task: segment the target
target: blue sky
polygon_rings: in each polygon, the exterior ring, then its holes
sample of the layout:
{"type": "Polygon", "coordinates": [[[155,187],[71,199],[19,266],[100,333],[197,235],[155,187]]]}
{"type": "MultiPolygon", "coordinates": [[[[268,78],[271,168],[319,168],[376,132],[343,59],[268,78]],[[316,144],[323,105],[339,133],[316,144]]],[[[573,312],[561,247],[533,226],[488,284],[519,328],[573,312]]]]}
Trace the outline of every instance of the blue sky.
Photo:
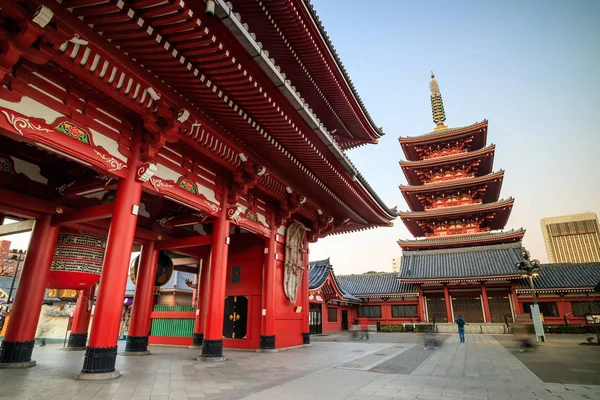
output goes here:
{"type": "MultiPolygon", "coordinates": [[[[516,197],[516,203],[506,229],[524,227],[527,231],[524,243],[534,257],[546,262],[547,258],[540,227],[540,218],[589,211],[600,213],[600,176],[597,165],[600,148],[600,38],[600,1],[557,1],[553,0],[480,2],[450,1],[312,0],[337,50],[371,115],[386,133],[379,143],[350,151],[350,157],[388,205],[408,210],[397,186],[406,182],[397,163],[403,157],[397,138],[425,133],[432,130],[428,83],[431,69],[435,72],[443,96],[448,126],[461,126],[485,119],[489,120],[488,142],[497,144],[494,168],[506,170],[501,197],[516,197]]],[[[310,247],[310,260],[330,257],[337,273],[360,273],[370,270],[391,271],[391,259],[400,255],[397,239],[412,237],[399,219],[393,228],[383,228],[322,239],[310,247]]],[[[13,247],[26,248],[29,234],[11,237],[13,247]]]]}
{"type": "MultiPolygon", "coordinates": [[[[506,170],[501,197],[514,197],[516,201],[507,229],[523,227],[527,230],[524,243],[534,257],[546,262],[547,257],[540,226],[540,218],[589,211],[600,213],[600,177],[598,163],[600,148],[600,25],[597,20],[600,13],[600,1],[508,1],[492,2],[312,0],[327,31],[371,115],[386,133],[379,143],[350,151],[350,157],[388,205],[408,210],[397,186],[406,182],[397,163],[403,156],[397,137],[423,134],[432,130],[428,83],[431,69],[435,73],[444,101],[448,127],[463,126],[485,119],[489,120],[488,143],[496,143],[494,169],[506,170]]],[[[310,260],[330,257],[337,273],[360,273],[368,270],[391,271],[391,259],[401,255],[396,239],[412,237],[398,218],[393,228],[385,228],[323,239],[310,247],[310,260]]]]}

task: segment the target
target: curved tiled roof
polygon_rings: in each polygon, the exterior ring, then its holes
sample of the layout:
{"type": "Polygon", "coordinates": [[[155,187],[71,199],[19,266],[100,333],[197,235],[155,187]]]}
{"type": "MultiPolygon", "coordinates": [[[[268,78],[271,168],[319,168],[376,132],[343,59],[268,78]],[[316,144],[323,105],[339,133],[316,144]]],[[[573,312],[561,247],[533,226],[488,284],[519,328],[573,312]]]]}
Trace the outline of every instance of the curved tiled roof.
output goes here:
{"type": "Polygon", "coordinates": [[[396,273],[379,273],[377,274],[347,275],[338,277],[338,281],[343,289],[356,296],[381,295],[410,294],[416,294],[417,290],[413,284],[399,281],[396,273]]]}
{"type": "Polygon", "coordinates": [[[519,236],[522,238],[526,231],[521,228],[520,229],[507,231],[496,232],[481,234],[457,235],[420,239],[398,240],[398,245],[412,245],[416,246],[423,245],[423,246],[430,245],[443,245],[451,243],[465,243],[487,241],[502,240],[514,236],[519,236]]]}
{"type": "Polygon", "coordinates": [[[425,185],[399,185],[399,188],[408,191],[429,192],[427,191],[442,189],[448,187],[461,187],[479,183],[484,182],[491,179],[497,178],[501,178],[505,171],[501,169],[501,170],[484,175],[480,176],[472,177],[461,179],[442,181],[434,183],[430,183],[425,185]]]}
{"type": "Polygon", "coordinates": [[[401,272],[398,276],[400,280],[421,281],[455,280],[459,279],[515,277],[520,275],[514,264],[522,260],[521,252],[522,248],[521,243],[506,244],[460,248],[451,251],[445,250],[403,251],[401,272]]]}
{"type": "Polygon", "coordinates": [[[478,150],[452,154],[447,155],[433,158],[429,158],[424,160],[413,161],[407,160],[402,160],[399,162],[401,167],[410,166],[415,167],[423,167],[433,165],[437,165],[455,161],[464,160],[468,160],[474,158],[491,151],[495,150],[495,144],[491,144],[478,150]]]}
{"type": "Polygon", "coordinates": [[[345,300],[350,301],[358,302],[362,301],[346,291],[340,284],[339,279],[335,275],[333,271],[333,267],[330,262],[330,258],[309,263],[309,290],[315,290],[321,287],[326,281],[329,275],[331,274],[332,278],[339,289],[345,300]]]}
{"type": "Polygon", "coordinates": [[[420,135],[416,136],[412,136],[400,137],[399,140],[406,139],[419,139],[430,136],[437,135],[441,135],[449,133],[459,132],[462,131],[467,132],[472,129],[477,127],[480,125],[484,125],[488,123],[488,119],[484,119],[484,120],[480,122],[476,122],[470,125],[459,127],[442,129],[440,130],[436,130],[420,135]]]}
{"type": "MultiPolygon", "coordinates": [[[[594,262],[592,263],[565,263],[543,264],[539,276],[533,277],[534,286],[536,290],[553,289],[586,289],[592,291],[596,285],[600,282],[600,262],[594,262]]],[[[528,279],[522,279],[517,286],[517,289],[524,290],[530,290],[528,279]]]]}
{"type": "Polygon", "coordinates": [[[515,202],[513,197],[506,199],[502,199],[496,202],[490,203],[481,204],[477,204],[462,206],[448,207],[432,209],[425,211],[413,211],[401,212],[398,214],[402,217],[410,217],[415,216],[422,217],[426,217],[430,215],[434,216],[443,215],[452,215],[456,213],[465,212],[475,212],[483,209],[484,210],[496,208],[505,205],[510,205],[515,202]]]}

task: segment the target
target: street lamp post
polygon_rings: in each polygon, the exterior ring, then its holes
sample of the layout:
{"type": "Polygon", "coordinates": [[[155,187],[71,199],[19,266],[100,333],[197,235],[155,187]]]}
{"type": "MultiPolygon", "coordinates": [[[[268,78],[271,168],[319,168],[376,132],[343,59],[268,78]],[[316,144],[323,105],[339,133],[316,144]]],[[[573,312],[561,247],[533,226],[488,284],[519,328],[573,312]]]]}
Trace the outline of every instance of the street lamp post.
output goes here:
{"type": "Polygon", "coordinates": [[[545,336],[541,325],[541,331],[537,331],[540,329],[536,324],[537,321],[540,326],[541,324],[541,317],[539,314],[539,310],[533,281],[533,277],[538,276],[542,267],[540,261],[536,259],[531,260],[529,251],[522,249],[521,253],[522,261],[517,262],[516,265],[517,269],[521,271],[521,276],[528,278],[529,283],[531,290],[533,302],[533,307],[536,311],[531,313],[534,320],[534,324],[536,331],[536,336],[543,342],[545,342],[545,336]]]}

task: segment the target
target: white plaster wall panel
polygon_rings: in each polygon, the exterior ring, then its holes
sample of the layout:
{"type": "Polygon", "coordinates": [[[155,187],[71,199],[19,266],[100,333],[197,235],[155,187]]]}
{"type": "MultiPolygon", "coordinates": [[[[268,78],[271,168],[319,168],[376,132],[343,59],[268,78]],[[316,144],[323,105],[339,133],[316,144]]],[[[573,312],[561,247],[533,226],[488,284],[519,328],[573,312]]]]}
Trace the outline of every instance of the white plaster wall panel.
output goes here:
{"type": "Polygon", "coordinates": [[[36,165],[12,156],[10,158],[12,159],[14,164],[15,172],[26,175],[28,178],[36,182],[46,185],[48,181],[46,178],[41,175],[40,171],[40,167],[36,165]]]}
{"type": "MultiPolygon", "coordinates": [[[[171,180],[177,182],[182,175],[179,173],[169,168],[162,164],[158,163],[157,166],[157,170],[155,176],[165,180],[171,180]]],[[[219,204],[216,198],[213,190],[202,185],[196,184],[199,193],[205,196],[208,200],[213,202],[219,204]]]]}
{"type": "Polygon", "coordinates": [[[52,124],[56,119],[66,116],[28,97],[23,96],[19,102],[9,102],[0,98],[0,106],[13,110],[29,117],[43,119],[48,124],[52,124]]]}
{"type": "Polygon", "coordinates": [[[120,159],[122,161],[127,162],[127,157],[120,153],[118,149],[118,142],[107,136],[102,134],[95,130],[90,128],[85,128],[90,131],[94,144],[103,148],[110,154],[116,158],[120,159]]]}
{"type": "Polygon", "coordinates": [[[281,235],[285,236],[286,231],[286,227],[282,225],[283,226],[281,226],[277,229],[277,233],[281,235]]]}
{"type": "Polygon", "coordinates": [[[179,173],[170,169],[164,165],[159,163],[157,165],[157,170],[155,174],[155,176],[160,178],[164,180],[171,180],[175,182],[177,182],[182,175],[182,174],[179,173]]]}

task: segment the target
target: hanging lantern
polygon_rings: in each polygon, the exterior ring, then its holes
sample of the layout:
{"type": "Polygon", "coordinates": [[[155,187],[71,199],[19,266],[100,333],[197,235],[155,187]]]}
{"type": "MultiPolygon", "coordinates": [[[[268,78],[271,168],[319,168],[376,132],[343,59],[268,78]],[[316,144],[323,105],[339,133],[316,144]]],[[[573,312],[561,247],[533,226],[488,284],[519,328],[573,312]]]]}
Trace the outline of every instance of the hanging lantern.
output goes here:
{"type": "Polygon", "coordinates": [[[98,282],[103,265],[106,242],[106,237],[83,231],[62,228],[59,235],[46,287],[60,289],[74,289],[78,290],[90,287],[98,282]]]}
{"type": "MultiPolygon", "coordinates": [[[[160,250],[158,257],[158,263],[156,273],[155,282],[154,286],[159,287],[163,286],[171,279],[174,269],[173,262],[166,252],[160,250]]],[[[130,267],[130,279],[135,285],[137,281],[138,270],[140,262],[140,256],[138,255],[133,261],[130,267]]]]}

